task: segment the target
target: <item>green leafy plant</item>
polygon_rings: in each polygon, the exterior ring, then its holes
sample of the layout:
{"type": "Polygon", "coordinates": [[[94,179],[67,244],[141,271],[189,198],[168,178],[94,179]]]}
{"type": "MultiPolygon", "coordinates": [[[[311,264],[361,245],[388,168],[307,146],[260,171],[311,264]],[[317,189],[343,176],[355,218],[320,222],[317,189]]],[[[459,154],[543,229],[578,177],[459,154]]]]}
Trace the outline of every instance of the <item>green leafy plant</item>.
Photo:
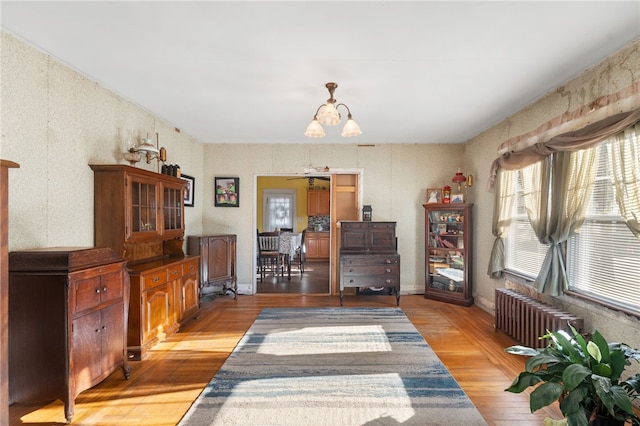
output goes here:
{"type": "Polygon", "coordinates": [[[634,413],[632,402],[640,394],[640,373],[621,381],[625,366],[630,365],[631,360],[640,361],[640,350],[634,349],[623,343],[608,343],[602,335],[596,330],[590,338],[586,338],[571,327],[573,337],[564,331],[548,332],[543,338],[549,338],[549,345],[541,350],[522,346],[512,346],[505,349],[506,352],[530,357],[525,364],[525,368],[506,391],[520,393],[530,386],[536,386],[530,395],[530,408],[532,412],[558,401],[561,411],[566,418],[569,426],[588,426],[598,415],[621,421],[631,420],[633,425],[640,425],[640,418],[634,413]]]}

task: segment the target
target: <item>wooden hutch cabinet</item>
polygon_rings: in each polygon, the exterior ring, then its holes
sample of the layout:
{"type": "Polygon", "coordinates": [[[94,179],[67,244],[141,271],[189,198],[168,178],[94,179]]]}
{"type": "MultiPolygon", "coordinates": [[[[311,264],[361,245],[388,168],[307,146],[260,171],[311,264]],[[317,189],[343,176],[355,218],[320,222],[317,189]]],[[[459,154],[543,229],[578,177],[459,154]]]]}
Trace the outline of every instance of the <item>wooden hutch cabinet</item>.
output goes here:
{"type": "Polygon", "coordinates": [[[230,234],[216,234],[204,236],[188,236],[187,241],[187,250],[189,255],[196,255],[200,257],[200,288],[208,286],[221,286],[223,295],[228,291],[234,292],[234,298],[237,298],[236,248],[236,235],[230,234]]]}
{"type": "Polygon", "coordinates": [[[466,306],[471,306],[473,302],[471,275],[472,247],[472,203],[430,203],[425,205],[425,298],[466,306]]]}
{"type": "Polygon", "coordinates": [[[396,296],[396,304],[399,305],[400,297],[400,257],[397,251],[396,232],[396,222],[370,222],[342,221],[341,226],[340,269],[340,305],[342,305],[344,289],[348,287],[363,288],[381,288],[393,290],[396,296]]]}
{"type": "Polygon", "coordinates": [[[144,359],[147,350],[169,335],[178,331],[180,324],[194,316],[199,311],[198,256],[185,256],[183,251],[184,233],[184,213],[183,192],[187,182],[179,178],[124,165],[90,165],[94,172],[94,191],[95,245],[109,247],[122,255],[126,261],[131,280],[131,301],[128,328],[128,348],[133,359],[144,359]]]}
{"type": "Polygon", "coordinates": [[[326,216],[330,215],[330,190],[308,190],[307,193],[307,216],[326,216]]]}
{"type": "Polygon", "coordinates": [[[129,375],[126,334],[129,299],[129,276],[126,271],[124,260],[109,248],[48,248],[13,252],[9,254],[10,285],[9,292],[9,335],[10,343],[9,366],[9,402],[32,402],[60,399],[64,402],[66,420],[70,423],[74,414],[75,399],[78,394],[102,381],[118,368],[122,368],[127,379],[129,375]]]}

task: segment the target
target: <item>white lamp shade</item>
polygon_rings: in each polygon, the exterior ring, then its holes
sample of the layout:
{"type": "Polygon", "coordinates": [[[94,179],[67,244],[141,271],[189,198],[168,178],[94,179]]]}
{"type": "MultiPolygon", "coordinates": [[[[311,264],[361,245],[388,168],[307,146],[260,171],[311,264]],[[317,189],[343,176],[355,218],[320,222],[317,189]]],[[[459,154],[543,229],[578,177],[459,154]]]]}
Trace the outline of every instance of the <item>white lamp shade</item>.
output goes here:
{"type": "Polygon", "coordinates": [[[142,138],[142,143],[134,150],[137,152],[144,152],[149,153],[158,154],[159,152],[158,148],[153,144],[153,140],[149,138],[144,138],[143,140],[142,138]]]}
{"type": "Polygon", "coordinates": [[[315,119],[310,123],[305,132],[305,136],[315,138],[320,138],[325,136],[324,130],[320,124],[317,119],[313,118],[315,119]]]}
{"type": "Polygon", "coordinates": [[[360,135],[362,133],[360,128],[358,124],[352,119],[348,119],[342,131],[341,136],[346,137],[351,137],[360,135]]]}
{"type": "Polygon", "coordinates": [[[333,103],[328,102],[320,108],[317,114],[317,118],[318,122],[325,125],[334,126],[340,123],[340,115],[337,110],[333,103]]]}

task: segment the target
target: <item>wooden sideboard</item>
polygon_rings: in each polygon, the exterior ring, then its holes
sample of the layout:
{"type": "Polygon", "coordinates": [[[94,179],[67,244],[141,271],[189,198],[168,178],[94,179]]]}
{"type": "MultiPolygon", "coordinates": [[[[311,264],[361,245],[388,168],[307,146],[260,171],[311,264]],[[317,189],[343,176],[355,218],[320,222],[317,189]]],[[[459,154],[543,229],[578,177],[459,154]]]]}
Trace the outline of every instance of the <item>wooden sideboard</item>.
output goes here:
{"type": "Polygon", "coordinates": [[[126,261],[131,278],[131,300],[128,329],[129,352],[134,359],[143,359],[149,349],[167,336],[178,331],[181,323],[195,316],[199,310],[198,273],[198,256],[184,256],[183,248],[185,228],[184,223],[184,190],[187,182],[179,178],[125,165],[91,165],[94,175],[94,195],[95,245],[108,247],[121,254],[126,261]]]}
{"type": "Polygon", "coordinates": [[[148,350],[168,336],[178,331],[182,323],[197,314],[199,310],[198,266],[198,257],[190,258],[165,258],[154,261],[129,266],[128,270],[131,277],[131,298],[133,302],[130,306],[128,328],[128,351],[133,360],[145,359],[148,350]]]}
{"type": "Polygon", "coordinates": [[[220,286],[223,294],[231,291],[237,299],[236,247],[237,236],[233,234],[211,234],[213,235],[195,236],[187,236],[187,253],[190,255],[195,255],[200,257],[200,266],[199,273],[201,289],[207,286],[220,286]]]}
{"type": "Polygon", "coordinates": [[[113,250],[106,248],[46,248],[9,253],[9,402],[32,402],[60,399],[64,402],[66,420],[70,423],[74,414],[75,399],[79,393],[102,381],[118,368],[122,368],[125,378],[129,378],[126,333],[129,298],[129,278],[124,261],[113,250]]]}
{"type": "Polygon", "coordinates": [[[397,251],[397,247],[395,230],[396,222],[373,222],[341,221],[340,225],[341,231],[340,264],[340,305],[343,304],[344,288],[354,287],[360,289],[375,289],[381,292],[385,290],[395,293],[397,306],[399,305],[400,297],[400,257],[397,251]]]}
{"type": "Polygon", "coordinates": [[[8,198],[8,169],[13,168],[18,168],[19,164],[6,160],[0,160],[0,425],[8,425],[8,397],[9,393],[8,360],[9,349],[8,344],[8,313],[9,309],[8,304],[8,198]]]}

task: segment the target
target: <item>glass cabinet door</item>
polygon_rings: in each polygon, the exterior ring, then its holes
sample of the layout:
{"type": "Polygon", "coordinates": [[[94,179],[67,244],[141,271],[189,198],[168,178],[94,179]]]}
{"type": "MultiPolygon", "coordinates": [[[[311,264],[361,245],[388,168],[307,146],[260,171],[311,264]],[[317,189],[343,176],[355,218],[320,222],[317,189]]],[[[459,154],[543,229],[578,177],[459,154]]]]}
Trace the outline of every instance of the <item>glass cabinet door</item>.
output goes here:
{"type": "Polygon", "coordinates": [[[129,184],[131,188],[131,221],[130,225],[131,233],[148,232],[158,232],[157,215],[157,210],[158,206],[157,199],[157,184],[149,182],[130,180],[129,184]]]}
{"type": "Polygon", "coordinates": [[[164,231],[182,230],[183,226],[183,219],[182,215],[183,209],[182,203],[184,198],[183,193],[183,187],[164,186],[163,193],[164,231]]]}
{"type": "Polygon", "coordinates": [[[471,229],[471,210],[472,204],[468,203],[424,204],[425,211],[425,297],[466,306],[473,304],[473,299],[471,281],[472,246],[471,229]]]}
{"type": "Polygon", "coordinates": [[[464,215],[458,211],[435,210],[429,213],[429,286],[434,289],[462,293],[464,289],[465,280],[464,223],[464,215]]]}

